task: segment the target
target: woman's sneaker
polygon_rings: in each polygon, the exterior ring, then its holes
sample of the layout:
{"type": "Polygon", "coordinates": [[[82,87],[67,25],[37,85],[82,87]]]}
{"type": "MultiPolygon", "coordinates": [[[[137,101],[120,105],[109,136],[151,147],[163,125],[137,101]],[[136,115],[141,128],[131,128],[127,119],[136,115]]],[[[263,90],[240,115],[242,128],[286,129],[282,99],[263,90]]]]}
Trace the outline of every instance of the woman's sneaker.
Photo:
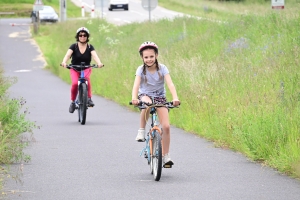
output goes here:
{"type": "Polygon", "coordinates": [[[174,163],[171,159],[169,153],[167,155],[166,153],[163,157],[163,167],[166,168],[171,168],[172,166],[173,164],[174,166],[174,163]]]}
{"type": "Polygon", "coordinates": [[[141,128],[138,130],[138,133],[136,137],[136,141],[140,142],[144,142],[145,140],[145,130],[141,128]]]}
{"type": "Polygon", "coordinates": [[[90,97],[89,99],[88,97],[88,106],[91,107],[95,106],[95,105],[90,97]]]}
{"type": "Polygon", "coordinates": [[[71,113],[73,113],[75,111],[76,105],[75,107],[75,102],[73,102],[70,104],[69,111],[71,113]]]}

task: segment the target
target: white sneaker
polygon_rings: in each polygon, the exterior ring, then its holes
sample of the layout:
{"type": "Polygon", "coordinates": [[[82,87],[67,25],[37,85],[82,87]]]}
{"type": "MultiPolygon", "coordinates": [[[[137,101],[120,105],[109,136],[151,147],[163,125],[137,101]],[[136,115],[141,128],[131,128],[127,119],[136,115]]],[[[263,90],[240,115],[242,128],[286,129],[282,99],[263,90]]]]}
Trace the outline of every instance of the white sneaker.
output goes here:
{"type": "Polygon", "coordinates": [[[140,142],[144,142],[145,140],[145,130],[141,128],[138,130],[138,133],[136,137],[136,141],[140,142]]]}
{"type": "Polygon", "coordinates": [[[169,152],[167,155],[166,153],[163,157],[163,165],[173,165],[174,164],[170,157],[169,152]]]}

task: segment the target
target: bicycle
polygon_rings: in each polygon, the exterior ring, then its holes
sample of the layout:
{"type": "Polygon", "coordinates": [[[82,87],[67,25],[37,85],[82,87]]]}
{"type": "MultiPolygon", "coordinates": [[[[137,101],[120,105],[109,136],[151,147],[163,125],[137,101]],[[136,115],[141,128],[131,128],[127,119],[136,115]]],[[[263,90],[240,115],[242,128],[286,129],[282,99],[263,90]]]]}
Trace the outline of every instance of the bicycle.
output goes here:
{"type": "MultiPolygon", "coordinates": [[[[161,177],[162,169],[163,168],[172,168],[171,164],[162,166],[162,141],[161,143],[163,131],[159,126],[159,122],[156,108],[159,107],[165,107],[169,109],[176,108],[173,106],[173,102],[167,102],[164,104],[160,104],[156,105],[151,103],[140,101],[138,105],[136,106],[140,109],[150,109],[150,115],[151,120],[150,129],[147,133],[146,135],[145,146],[140,153],[140,156],[144,155],[148,162],[148,165],[150,165],[150,171],[152,175],[153,173],[154,179],[155,181],[159,181],[161,177]]],[[[132,105],[132,102],[129,102],[130,105],[132,105]]]]}
{"type": "Polygon", "coordinates": [[[94,65],[85,65],[84,61],[83,63],[82,61],[81,65],[73,65],[71,64],[67,65],[68,70],[69,69],[73,69],[79,72],[80,72],[80,76],[78,79],[78,91],[77,96],[75,102],[75,109],[79,110],[78,111],[78,122],[81,122],[82,125],[84,125],[86,121],[86,119],[87,111],[88,107],[94,107],[88,104],[88,82],[85,78],[84,70],[92,67],[93,68],[97,68],[97,65],[93,64],[94,65]]]}

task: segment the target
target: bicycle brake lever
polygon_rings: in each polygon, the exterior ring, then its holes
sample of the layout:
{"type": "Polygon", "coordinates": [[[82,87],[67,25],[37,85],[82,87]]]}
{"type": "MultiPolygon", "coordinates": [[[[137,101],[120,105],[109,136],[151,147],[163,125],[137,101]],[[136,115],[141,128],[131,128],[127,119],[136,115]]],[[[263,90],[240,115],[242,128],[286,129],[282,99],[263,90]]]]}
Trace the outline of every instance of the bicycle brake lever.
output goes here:
{"type": "Polygon", "coordinates": [[[140,106],[137,106],[141,109],[145,109],[148,108],[144,105],[140,106]]]}

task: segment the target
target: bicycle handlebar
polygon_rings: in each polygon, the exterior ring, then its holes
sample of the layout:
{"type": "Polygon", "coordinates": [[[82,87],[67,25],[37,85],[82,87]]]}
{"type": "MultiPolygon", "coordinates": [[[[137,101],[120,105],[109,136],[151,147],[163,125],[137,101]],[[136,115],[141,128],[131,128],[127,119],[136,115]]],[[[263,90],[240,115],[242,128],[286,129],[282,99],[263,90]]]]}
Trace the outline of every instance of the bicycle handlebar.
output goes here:
{"type": "MultiPolygon", "coordinates": [[[[86,65],[83,63],[80,65],[76,65],[70,64],[65,67],[69,69],[74,69],[78,71],[78,70],[87,69],[92,67],[93,68],[97,68],[99,67],[95,64],[90,65],[86,65]]],[[[101,67],[104,67],[104,63],[103,66],[101,67]]],[[[62,66],[62,64],[59,65],[62,66]]]]}
{"type": "MultiPolygon", "coordinates": [[[[139,104],[136,106],[139,107],[141,109],[146,109],[146,106],[159,107],[175,108],[178,108],[178,106],[174,107],[176,106],[173,106],[173,102],[167,102],[163,104],[155,104],[142,101],[139,101],[139,104]]],[[[129,105],[133,105],[131,101],[130,100],[129,105]]]]}
{"type": "Polygon", "coordinates": [[[91,65],[76,65],[70,64],[65,68],[79,70],[83,69],[87,69],[92,67],[93,68],[97,68],[99,67],[95,64],[91,65]]]}

